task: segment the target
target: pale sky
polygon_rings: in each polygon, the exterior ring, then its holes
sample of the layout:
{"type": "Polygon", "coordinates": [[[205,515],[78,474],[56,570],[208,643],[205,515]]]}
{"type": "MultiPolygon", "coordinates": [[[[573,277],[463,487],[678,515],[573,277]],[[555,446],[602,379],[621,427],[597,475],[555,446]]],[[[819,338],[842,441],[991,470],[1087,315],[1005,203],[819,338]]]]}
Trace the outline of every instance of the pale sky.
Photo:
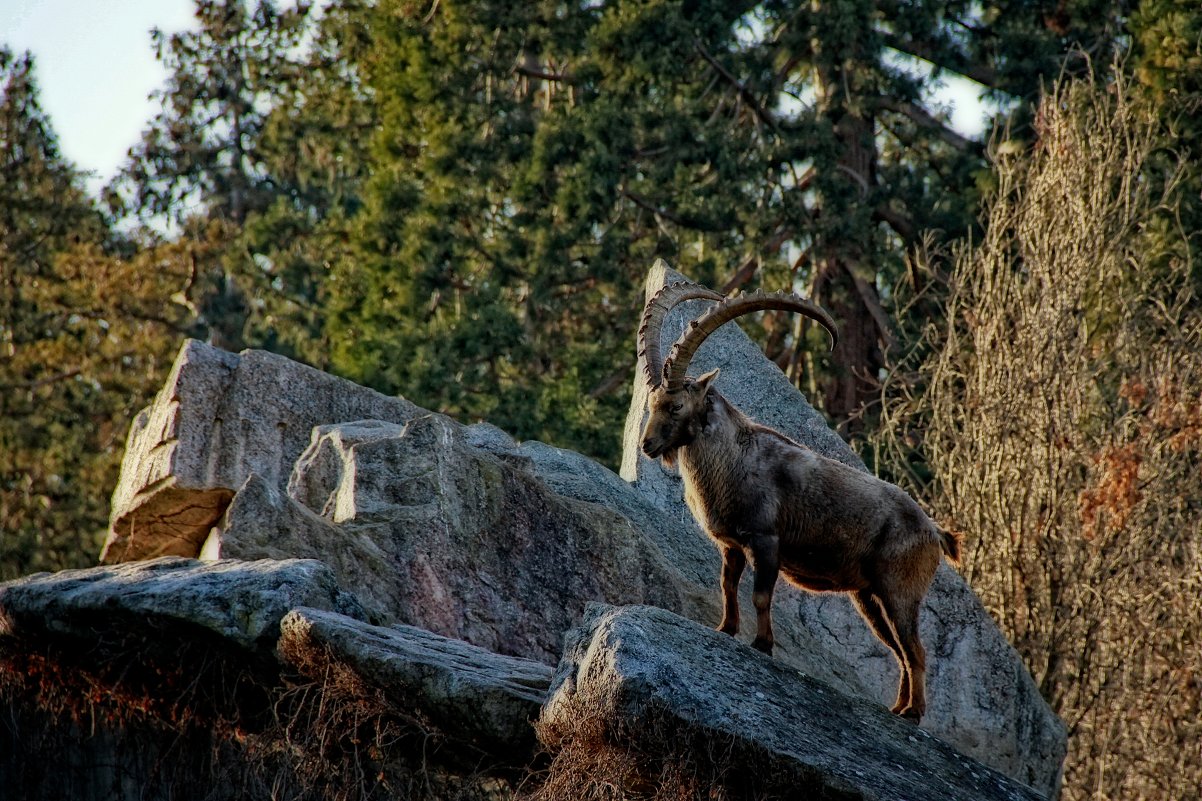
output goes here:
{"type": "Polygon", "coordinates": [[[31,50],[35,57],[35,73],[42,107],[50,116],[64,156],[80,169],[96,173],[88,184],[94,191],[112,177],[156,110],[147,96],[164,83],[165,73],[155,59],[149,32],[154,26],[172,32],[194,27],[193,0],[0,0],[0,41],[16,53],[31,50]]]}
{"type": "MultiPolygon", "coordinates": [[[[88,186],[95,192],[115,174],[156,109],[148,95],[162,85],[166,76],[153,54],[149,31],[156,26],[170,33],[195,27],[193,0],[0,0],[0,41],[16,53],[29,50],[36,55],[36,78],[43,108],[49,113],[64,155],[80,169],[93,174],[88,186]]],[[[978,136],[982,128],[982,108],[976,99],[981,87],[964,80],[949,78],[942,89],[933,92],[941,102],[953,107],[952,126],[961,133],[978,136]]]]}

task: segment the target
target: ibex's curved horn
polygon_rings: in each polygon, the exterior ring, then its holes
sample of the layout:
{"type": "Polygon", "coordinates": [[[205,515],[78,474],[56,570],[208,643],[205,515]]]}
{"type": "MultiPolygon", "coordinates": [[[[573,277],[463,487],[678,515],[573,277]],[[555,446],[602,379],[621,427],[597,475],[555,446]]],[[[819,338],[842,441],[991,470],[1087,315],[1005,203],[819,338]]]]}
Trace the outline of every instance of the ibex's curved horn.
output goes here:
{"type": "Polygon", "coordinates": [[[823,326],[831,336],[833,349],[838,340],[835,322],[827,312],[811,301],[794,294],[782,292],[776,293],[755,292],[751,294],[723,301],[689,324],[685,331],[675,343],[663,367],[665,382],[669,391],[681,388],[692,357],[706,338],[724,324],[739,316],[760,310],[773,309],[798,312],[815,320],[823,326]]]}
{"type": "Polygon", "coordinates": [[[665,285],[646,304],[639,331],[639,346],[638,355],[644,357],[648,383],[653,388],[659,386],[663,375],[663,362],[661,344],[661,329],[667,313],[676,305],[687,300],[704,299],[719,301],[725,300],[723,295],[700,285],[685,281],[679,281],[665,285]]]}

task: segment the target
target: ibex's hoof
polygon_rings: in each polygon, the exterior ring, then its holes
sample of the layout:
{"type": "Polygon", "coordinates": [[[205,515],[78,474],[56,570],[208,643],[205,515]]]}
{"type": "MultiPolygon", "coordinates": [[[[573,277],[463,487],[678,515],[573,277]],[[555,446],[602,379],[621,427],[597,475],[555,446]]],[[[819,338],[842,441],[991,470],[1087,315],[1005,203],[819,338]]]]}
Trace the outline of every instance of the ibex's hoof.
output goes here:
{"type": "Polygon", "coordinates": [[[757,637],[752,643],[752,647],[759,651],[771,656],[774,643],[772,641],[757,637]]]}
{"type": "Polygon", "coordinates": [[[892,712],[902,718],[917,724],[921,721],[922,712],[912,707],[908,707],[901,710],[893,709],[892,712]]]}
{"type": "Polygon", "coordinates": [[[733,625],[723,624],[716,628],[716,631],[732,636],[737,635],[737,626],[733,625]]]}

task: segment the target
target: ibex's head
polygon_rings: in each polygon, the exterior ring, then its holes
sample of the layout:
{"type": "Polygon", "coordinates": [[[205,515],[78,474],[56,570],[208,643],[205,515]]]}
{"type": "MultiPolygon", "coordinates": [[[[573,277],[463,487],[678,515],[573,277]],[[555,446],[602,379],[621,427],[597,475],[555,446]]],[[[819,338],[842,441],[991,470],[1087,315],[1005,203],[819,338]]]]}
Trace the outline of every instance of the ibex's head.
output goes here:
{"type": "Polygon", "coordinates": [[[707,394],[719,371],[714,370],[695,380],[686,376],[691,359],[705,339],[725,323],[739,316],[760,310],[775,309],[799,312],[819,322],[831,335],[833,348],[837,335],[834,321],[823,309],[810,301],[793,294],[759,292],[735,298],[727,298],[702,286],[685,282],[677,282],[666,286],[647,302],[639,332],[639,354],[645,358],[645,368],[650,389],[649,404],[650,415],[643,433],[642,448],[650,458],[662,457],[669,465],[674,461],[676,449],[691,444],[705,423],[707,394]],[[717,304],[689,323],[681,337],[675,342],[667,359],[663,359],[660,338],[663,320],[676,304],[693,299],[715,300],[717,304]]]}
{"type": "Polygon", "coordinates": [[[680,389],[670,392],[662,385],[652,389],[648,402],[650,415],[645,426],[642,442],[642,450],[651,458],[663,457],[667,464],[672,465],[677,448],[690,444],[700,432],[705,421],[706,399],[711,384],[720,372],[716,369],[696,379],[686,378],[680,389]]]}

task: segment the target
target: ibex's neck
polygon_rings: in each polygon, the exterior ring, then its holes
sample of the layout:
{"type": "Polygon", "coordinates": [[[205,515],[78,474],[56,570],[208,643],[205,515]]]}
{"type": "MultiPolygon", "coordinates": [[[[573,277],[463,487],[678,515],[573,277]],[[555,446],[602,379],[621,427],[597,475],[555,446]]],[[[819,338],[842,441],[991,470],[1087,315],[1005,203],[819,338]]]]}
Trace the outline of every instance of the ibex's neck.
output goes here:
{"type": "MultiPolygon", "coordinates": [[[[713,494],[713,488],[736,486],[742,479],[732,473],[738,470],[743,461],[737,457],[750,432],[752,424],[748,418],[715,390],[711,390],[708,396],[707,418],[699,434],[689,445],[682,448],[679,456],[681,473],[686,485],[686,497],[699,494],[703,500],[713,494]]],[[[691,507],[694,500],[688,499],[691,507]]]]}

